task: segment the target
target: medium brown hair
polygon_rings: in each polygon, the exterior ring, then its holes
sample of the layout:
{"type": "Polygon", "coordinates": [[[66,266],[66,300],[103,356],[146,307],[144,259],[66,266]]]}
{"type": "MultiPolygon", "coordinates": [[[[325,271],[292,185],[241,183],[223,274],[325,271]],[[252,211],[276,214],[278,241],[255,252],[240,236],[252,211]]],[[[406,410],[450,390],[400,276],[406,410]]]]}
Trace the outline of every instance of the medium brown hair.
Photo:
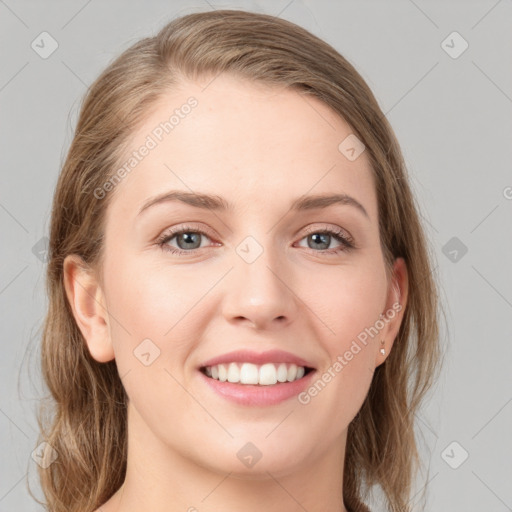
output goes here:
{"type": "Polygon", "coordinates": [[[63,278],[63,262],[67,255],[78,254],[90,267],[99,265],[104,244],[104,218],[112,193],[99,201],[93,192],[113,176],[136,130],[158,99],[183,81],[225,73],[254,82],[292,89],[321,100],[349,124],[354,134],[364,143],[372,170],[378,201],[380,239],[389,277],[394,258],[404,257],[408,272],[409,286],[408,299],[399,333],[385,362],[376,368],[367,398],[348,429],[343,486],[344,503],[353,510],[360,510],[374,485],[381,486],[389,511],[409,512],[412,486],[420,462],[414,428],[417,409],[438,374],[440,357],[439,334],[439,296],[433,274],[432,256],[420,219],[419,209],[409,185],[406,168],[396,137],[367,84],[351,64],[331,46],[293,23],[268,15],[232,10],[221,10],[191,14],[173,20],[154,37],[144,38],[126,50],[105,69],[89,89],[82,104],[74,136],[57,183],[52,210],[47,273],[48,308],[42,336],[42,374],[51,395],[42,402],[38,417],[41,434],[37,442],[46,441],[59,456],[47,469],[38,468],[47,508],[53,512],[87,512],[95,510],[112,496],[124,482],[127,454],[127,398],[114,361],[99,363],[91,357],[66,297],[63,278]]]}

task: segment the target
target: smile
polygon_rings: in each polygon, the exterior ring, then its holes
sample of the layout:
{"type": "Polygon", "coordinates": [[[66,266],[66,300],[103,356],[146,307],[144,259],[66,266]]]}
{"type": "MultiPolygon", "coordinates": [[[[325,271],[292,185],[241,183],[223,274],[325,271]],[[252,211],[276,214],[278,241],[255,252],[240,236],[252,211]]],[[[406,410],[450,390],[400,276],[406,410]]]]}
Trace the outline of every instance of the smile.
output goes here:
{"type": "Polygon", "coordinates": [[[255,385],[266,386],[275,385],[279,383],[293,382],[302,378],[312,370],[312,368],[297,365],[293,363],[267,363],[260,365],[247,362],[231,362],[231,363],[202,367],[200,370],[208,377],[223,382],[237,383],[247,385],[255,385]]]}

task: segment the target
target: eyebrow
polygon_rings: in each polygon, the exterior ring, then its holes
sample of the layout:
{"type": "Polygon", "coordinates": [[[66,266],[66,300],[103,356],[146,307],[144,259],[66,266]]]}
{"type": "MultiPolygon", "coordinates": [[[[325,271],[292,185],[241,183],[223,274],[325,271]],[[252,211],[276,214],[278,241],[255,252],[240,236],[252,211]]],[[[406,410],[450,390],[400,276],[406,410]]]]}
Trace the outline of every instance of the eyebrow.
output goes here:
{"type": "MultiPolygon", "coordinates": [[[[178,191],[170,191],[154,197],[145,202],[138,214],[138,215],[155,205],[170,202],[178,201],[194,207],[218,211],[233,211],[233,205],[220,196],[194,192],[178,191]]],[[[293,201],[290,207],[291,211],[302,211],[327,208],[332,205],[346,205],[354,207],[366,217],[369,219],[369,215],[363,205],[354,198],[346,194],[321,194],[317,195],[302,196],[293,201]]]]}

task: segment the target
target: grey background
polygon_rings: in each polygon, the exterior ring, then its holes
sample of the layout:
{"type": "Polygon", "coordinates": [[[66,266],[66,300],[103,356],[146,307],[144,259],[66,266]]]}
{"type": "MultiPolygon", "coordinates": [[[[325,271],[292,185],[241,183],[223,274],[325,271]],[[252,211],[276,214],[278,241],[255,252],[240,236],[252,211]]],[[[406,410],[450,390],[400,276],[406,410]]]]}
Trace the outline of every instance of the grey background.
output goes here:
{"type": "MultiPolygon", "coordinates": [[[[512,194],[511,149],[512,75],[512,1],[339,1],[285,0],[272,2],[168,1],[28,1],[0,0],[0,107],[1,181],[0,196],[1,262],[0,283],[1,333],[0,454],[0,511],[42,511],[25,490],[28,479],[39,496],[35,463],[31,458],[37,435],[35,412],[41,387],[38,360],[41,323],[45,313],[43,239],[47,234],[52,193],[77,117],[77,108],[86,88],[112,58],[140,38],[154,33],[169,20],[185,13],[221,8],[241,8],[277,15],[301,25],[327,41],[353,63],[369,84],[395,130],[402,147],[436,258],[436,268],[448,314],[448,329],[442,331],[446,354],[443,375],[418,419],[418,431],[422,437],[422,458],[429,470],[425,511],[498,512],[512,511],[512,374],[510,368],[512,349],[512,271],[512,194]],[[30,45],[45,30],[58,42],[57,50],[44,60],[30,45]],[[463,40],[448,36],[456,30],[470,46],[456,58],[447,54],[461,51],[463,40]]],[[[426,483],[418,481],[418,493],[426,483]]]]}

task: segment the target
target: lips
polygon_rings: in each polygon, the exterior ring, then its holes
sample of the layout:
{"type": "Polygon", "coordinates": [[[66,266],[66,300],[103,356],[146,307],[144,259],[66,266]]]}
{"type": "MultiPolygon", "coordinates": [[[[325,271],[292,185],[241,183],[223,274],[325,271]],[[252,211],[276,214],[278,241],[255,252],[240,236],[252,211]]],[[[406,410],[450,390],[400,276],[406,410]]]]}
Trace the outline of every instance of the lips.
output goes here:
{"type": "Polygon", "coordinates": [[[289,352],[278,350],[271,350],[261,353],[245,350],[237,350],[205,361],[198,368],[208,386],[223,397],[242,405],[257,405],[261,406],[276,404],[297,394],[310,382],[315,369],[309,361],[289,352]]]}
{"type": "Polygon", "coordinates": [[[260,353],[246,350],[239,350],[221,355],[205,361],[200,365],[200,369],[221,364],[238,363],[251,363],[257,365],[263,365],[267,363],[276,363],[274,364],[285,363],[294,364],[299,367],[314,369],[314,367],[312,363],[300,357],[288,352],[280,350],[272,350],[260,353]]]}
{"type": "MultiPolygon", "coordinates": [[[[270,381],[267,381],[266,385],[256,384],[245,384],[238,382],[221,381],[209,376],[204,371],[198,371],[199,377],[199,382],[204,384],[208,390],[224,401],[225,400],[238,406],[261,407],[276,406],[287,401],[295,398],[307,388],[311,383],[317,371],[311,369],[300,378],[292,381],[278,382],[272,385],[270,381]]],[[[207,394],[207,401],[211,400],[207,394]]],[[[230,365],[239,364],[231,362],[230,365]]],[[[265,363],[265,365],[271,365],[271,363],[265,363]]],[[[205,368],[216,368],[214,366],[205,368]]],[[[217,366],[224,366],[222,363],[217,366]]]]}

